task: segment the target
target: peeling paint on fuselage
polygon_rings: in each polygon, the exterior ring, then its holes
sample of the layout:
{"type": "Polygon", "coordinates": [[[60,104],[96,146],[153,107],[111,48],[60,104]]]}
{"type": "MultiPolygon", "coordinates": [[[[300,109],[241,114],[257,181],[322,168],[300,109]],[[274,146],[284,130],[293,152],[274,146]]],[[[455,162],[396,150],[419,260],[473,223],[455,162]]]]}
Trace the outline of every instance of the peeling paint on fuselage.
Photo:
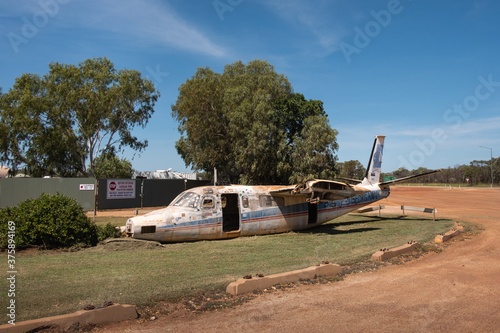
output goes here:
{"type": "Polygon", "coordinates": [[[317,226],[340,216],[389,196],[389,189],[380,189],[377,185],[355,193],[362,193],[344,199],[311,204],[307,202],[305,197],[288,195],[284,196],[274,194],[270,191],[293,189],[289,186],[239,186],[222,186],[200,187],[183,192],[166,208],[154,211],[145,215],[131,218],[126,222],[126,229],[127,235],[134,238],[167,242],[219,239],[286,232],[293,230],[301,230],[317,226]]]}

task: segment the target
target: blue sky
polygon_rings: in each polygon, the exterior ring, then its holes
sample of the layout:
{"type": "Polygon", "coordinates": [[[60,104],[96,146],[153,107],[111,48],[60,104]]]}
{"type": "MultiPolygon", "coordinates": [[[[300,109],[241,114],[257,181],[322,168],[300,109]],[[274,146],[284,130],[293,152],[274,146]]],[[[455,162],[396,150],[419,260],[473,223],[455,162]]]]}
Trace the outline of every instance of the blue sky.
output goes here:
{"type": "Polygon", "coordinates": [[[492,0],[444,0],[322,1],[290,0],[122,1],[100,0],[56,0],[14,1],[0,0],[0,86],[6,92],[23,73],[46,74],[50,62],[77,64],[88,58],[108,57],[118,70],[125,68],[138,70],[151,79],[161,95],[147,129],[135,129],[134,134],[149,141],[149,147],[139,155],[128,151],[123,155],[131,160],[135,169],[145,171],[172,168],[177,171],[188,171],[174,147],[179,135],[169,107],[176,102],[179,86],[194,74],[197,67],[208,67],[221,73],[225,65],[240,60],[246,63],[254,59],[266,60],[289,79],[295,91],[304,94],[306,98],[322,100],[332,127],[338,130],[338,161],[358,160],[366,165],[375,135],[386,135],[383,171],[392,171],[402,167],[413,169],[420,167],[442,168],[490,158],[490,151],[479,146],[491,147],[495,158],[500,153],[500,2],[492,0]]]}

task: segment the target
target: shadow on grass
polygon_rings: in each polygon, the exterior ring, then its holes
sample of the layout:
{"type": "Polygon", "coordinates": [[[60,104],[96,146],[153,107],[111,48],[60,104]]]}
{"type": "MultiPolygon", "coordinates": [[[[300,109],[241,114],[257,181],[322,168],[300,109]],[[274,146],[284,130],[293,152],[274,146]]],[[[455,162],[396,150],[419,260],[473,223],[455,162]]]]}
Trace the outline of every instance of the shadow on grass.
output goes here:
{"type": "MultiPolygon", "coordinates": [[[[346,222],[345,223],[351,223],[353,224],[358,223],[362,223],[378,221],[392,220],[397,221],[401,221],[422,220],[427,220],[431,221],[433,220],[432,216],[406,215],[405,216],[401,215],[384,216],[372,215],[367,215],[351,214],[351,216],[359,218],[364,218],[368,220],[361,220],[346,222]]],[[[447,218],[435,218],[435,221],[441,221],[448,220],[447,218]]],[[[338,223],[341,224],[345,222],[338,223]]],[[[348,225],[344,224],[342,225],[348,225]]]]}
{"type": "Polygon", "coordinates": [[[382,228],[359,228],[346,230],[342,230],[336,229],[330,226],[329,228],[321,228],[324,230],[316,230],[314,233],[312,228],[310,231],[312,232],[310,232],[311,234],[318,233],[334,235],[339,234],[345,234],[358,233],[372,231],[380,230],[382,228]]]}
{"type": "MultiPolygon", "coordinates": [[[[355,220],[336,222],[334,220],[312,228],[304,230],[296,231],[297,233],[310,234],[328,234],[332,235],[339,234],[345,234],[379,230],[382,228],[374,227],[368,227],[358,228],[346,230],[342,230],[336,229],[340,227],[378,222],[390,221],[399,222],[410,222],[414,219],[423,220],[419,217],[405,216],[399,215],[389,216],[365,215],[351,214],[350,217],[355,218],[355,220]]],[[[436,219],[436,222],[443,220],[447,219],[436,219]]],[[[432,222],[432,218],[428,220],[432,222]]]]}
{"type": "Polygon", "coordinates": [[[347,230],[343,230],[337,229],[337,227],[358,224],[362,224],[366,222],[366,221],[362,222],[350,222],[331,224],[325,224],[314,227],[310,229],[295,231],[296,233],[301,234],[327,234],[331,235],[342,234],[358,233],[363,232],[380,230],[382,228],[375,228],[377,227],[369,228],[356,228],[347,230]]]}

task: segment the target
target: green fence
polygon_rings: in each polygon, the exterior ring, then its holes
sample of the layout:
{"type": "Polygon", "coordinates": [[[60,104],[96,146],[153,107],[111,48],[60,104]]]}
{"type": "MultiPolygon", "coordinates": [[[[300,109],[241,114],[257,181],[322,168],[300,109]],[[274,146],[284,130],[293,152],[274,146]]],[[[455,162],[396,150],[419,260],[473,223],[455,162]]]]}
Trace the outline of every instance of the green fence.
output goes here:
{"type": "Polygon", "coordinates": [[[0,180],[0,208],[10,207],[15,206],[26,199],[37,198],[43,193],[55,194],[60,193],[76,199],[82,206],[84,210],[94,210],[95,184],[95,178],[6,178],[0,180]]]}
{"type": "Polygon", "coordinates": [[[199,186],[207,186],[210,182],[178,179],[99,179],[98,184],[98,193],[97,210],[116,209],[166,206],[180,193],[187,189],[199,186]],[[120,184],[125,187],[120,192],[120,184]]]}
{"type": "Polygon", "coordinates": [[[15,206],[26,199],[37,198],[43,193],[55,194],[60,193],[76,199],[84,210],[94,210],[95,200],[95,193],[97,192],[96,210],[135,208],[166,206],[182,191],[198,186],[205,186],[210,183],[203,181],[183,180],[176,179],[172,180],[126,179],[99,179],[98,183],[94,178],[7,178],[0,180],[0,208],[15,206]]]}

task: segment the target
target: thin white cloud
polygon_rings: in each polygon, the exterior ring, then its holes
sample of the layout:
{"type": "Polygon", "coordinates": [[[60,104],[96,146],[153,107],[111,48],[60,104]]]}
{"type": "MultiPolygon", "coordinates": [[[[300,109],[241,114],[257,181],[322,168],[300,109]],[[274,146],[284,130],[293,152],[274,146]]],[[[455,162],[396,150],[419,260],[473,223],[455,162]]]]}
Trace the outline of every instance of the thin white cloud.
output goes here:
{"type": "MultiPolygon", "coordinates": [[[[85,3],[82,8],[83,12],[79,12],[80,23],[89,28],[107,31],[135,38],[140,43],[155,43],[159,45],[217,57],[223,57],[227,55],[226,49],[214,42],[193,23],[184,19],[170,7],[166,4],[155,1],[142,2],[131,0],[125,0],[118,3],[110,0],[94,1],[85,3]]],[[[70,20],[75,18],[67,18],[70,20]]]]}
{"type": "Polygon", "coordinates": [[[286,21],[293,24],[297,24],[306,29],[315,36],[315,43],[322,49],[324,53],[329,54],[338,50],[338,44],[345,35],[344,29],[340,28],[339,20],[335,19],[332,7],[332,3],[328,1],[312,2],[301,0],[273,0],[263,2],[274,13],[286,21]]]}
{"type": "MultiPolygon", "coordinates": [[[[348,156],[352,159],[354,155],[359,155],[359,153],[353,154],[354,153],[366,148],[366,142],[370,142],[375,134],[388,136],[386,142],[389,146],[392,152],[400,151],[408,153],[415,149],[419,149],[415,142],[429,142],[429,140],[436,142],[436,148],[443,149],[447,149],[447,153],[452,152],[456,155],[460,154],[464,147],[475,148],[480,145],[498,146],[500,138],[496,133],[500,133],[500,117],[491,117],[464,122],[458,126],[454,127],[450,124],[432,124],[408,128],[396,123],[386,124],[378,124],[373,126],[361,125],[365,129],[361,132],[359,126],[348,126],[344,125],[338,128],[340,133],[338,137],[340,146],[339,154],[345,159],[344,155],[348,156]]],[[[434,154],[433,159],[438,157],[434,154]]]]}
{"type": "Polygon", "coordinates": [[[459,135],[470,134],[482,133],[487,131],[498,130],[500,133],[500,117],[494,117],[492,118],[481,119],[469,122],[466,122],[458,126],[458,127],[454,132],[459,135]]]}
{"type": "Polygon", "coordinates": [[[493,117],[489,118],[477,119],[475,120],[458,122],[458,121],[453,124],[443,124],[427,125],[419,127],[407,129],[396,130],[392,135],[398,135],[414,137],[423,137],[431,135],[434,130],[439,129],[448,135],[459,136],[469,134],[479,134],[490,131],[496,130],[500,131],[500,117],[493,117]]]}

